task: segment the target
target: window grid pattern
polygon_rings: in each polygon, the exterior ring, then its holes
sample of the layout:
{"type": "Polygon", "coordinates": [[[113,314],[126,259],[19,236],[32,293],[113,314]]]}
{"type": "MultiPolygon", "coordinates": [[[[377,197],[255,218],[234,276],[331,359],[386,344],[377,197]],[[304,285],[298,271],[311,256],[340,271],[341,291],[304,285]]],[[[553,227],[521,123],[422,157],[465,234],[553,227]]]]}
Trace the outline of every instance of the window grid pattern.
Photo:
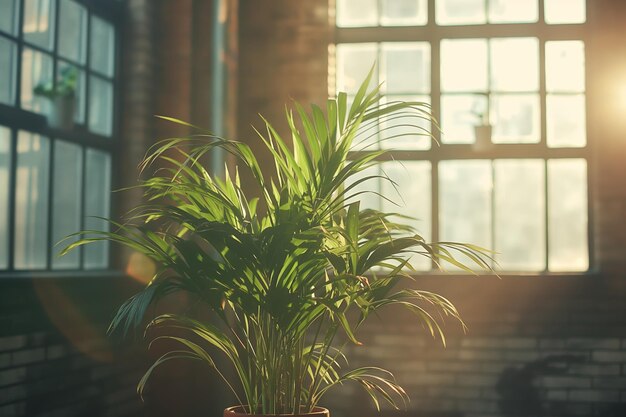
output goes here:
{"type": "MultiPolygon", "coordinates": [[[[480,244],[496,250],[497,268],[506,272],[587,272],[592,258],[589,225],[588,171],[589,151],[586,140],[584,55],[585,25],[579,7],[570,22],[552,14],[550,23],[544,17],[544,10],[554,11],[550,0],[537,1],[537,12],[531,10],[528,22],[489,24],[485,20],[469,25],[439,24],[438,1],[429,0],[425,25],[386,27],[372,20],[371,27],[341,26],[339,19],[335,34],[334,67],[330,71],[330,84],[345,90],[347,77],[352,84],[361,79],[374,61],[362,56],[356,65],[348,55],[353,47],[378,51],[392,44],[423,44],[430,49],[430,99],[433,114],[441,121],[444,134],[433,132],[441,146],[388,146],[391,150],[379,168],[391,162],[404,165],[412,161],[428,161],[430,165],[430,222],[425,222],[417,229],[434,240],[461,240],[480,244]],[[476,90],[458,91],[444,86],[447,68],[442,67],[446,42],[477,40],[485,45],[485,85],[476,90]],[[464,95],[476,96],[481,107],[472,103],[464,109],[466,127],[472,111],[484,113],[494,126],[492,141],[485,146],[475,142],[473,134],[466,136],[446,131],[446,99],[464,95]],[[509,41],[526,43],[526,49],[535,54],[535,79],[531,77],[520,85],[505,78],[496,84],[492,72],[495,64],[491,58],[499,43],[504,47],[509,41]],[[498,96],[529,96],[532,102],[534,125],[525,138],[520,132],[509,129],[509,136],[498,131],[498,96]],[[471,194],[460,179],[483,176],[471,194]],[[567,81],[558,77],[559,70],[569,66],[577,73],[567,81]],[[347,74],[343,61],[361,69],[361,73],[347,74]],[[583,65],[572,66],[572,57],[583,65]],[[473,215],[476,221],[466,221],[473,215]]],[[[379,51],[376,55],[379,81],[386,81],[381,74],[384,60],[379,51]]],[[[491,16],[488,3],[483,1],[485,16],[491,16]]],[[[338,0],[337,9],[344,7],[350,0],[338,0]]],[[[409,201],[408,206],[424,203],[409,201]]]]}
{"type": "Polygon", "coordinates": [[[89,248],[80,248],[65,258],[56,256],[64,244],[72,243],[72,238],[59,245],[59,240],[72,233],[88,228],[106,230],[109,224],[93,216],[108,217],[110,212],[111,171],[112,155],[115,144],[114,104],[117,79],[117,40],[115,35],[120,5],[103,6],[93,0],[8,0],[0,5],[0,93],[0,275],[23,271],[45,271],[100,270],[109,268],[109,244],[96,244],[89,248]],[[44,81],[58,82],[63,70],[70,67],[77,73],[76,103],[73,128],[53,128],[44,121],[51,109],[49,99],[34,96],[33,88],[44,81]]]}

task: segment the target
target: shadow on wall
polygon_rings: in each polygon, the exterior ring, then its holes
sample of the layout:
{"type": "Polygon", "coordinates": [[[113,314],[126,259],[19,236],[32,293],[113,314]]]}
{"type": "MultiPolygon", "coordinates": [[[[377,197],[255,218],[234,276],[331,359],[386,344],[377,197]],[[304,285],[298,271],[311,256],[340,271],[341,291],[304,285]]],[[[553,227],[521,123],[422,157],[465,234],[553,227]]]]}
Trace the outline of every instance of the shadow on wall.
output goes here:
{"type": "Polygon", "coordinates": [[[566,373],[568,365],[582,362],[586,359],[582,356],[570,355],[551,355],[540,360],[529,362],[520,368],[510,367],[503,371],[496,385],[496,391],[500,397],[498,403],[500,410],[504,416],[529,416],[540,417],[546,415],[547,411],[544,406],[540,389],[536,385],[537,378],[546,375],[557,375],[566,373]]]}
{"type": "MultiPolygon", "coordinates": [[[[566,374],[570,365],[586,361],[585,356],[575,355],[552,355],[542,359],[527,363],[522,368],[509,367],[502,372],[496,386],[496,390],[500,398],[498,405],[503,416],[528,417],[538,417],[551,415],[558,411],[547,405],[542,392],[546,390],[537,385],[539,377],[554,375],[561,375],[566,374]]],[[[599,417],[611,417],[626,416],[626,404],[612,404],[598,414],[599,417]]]]}

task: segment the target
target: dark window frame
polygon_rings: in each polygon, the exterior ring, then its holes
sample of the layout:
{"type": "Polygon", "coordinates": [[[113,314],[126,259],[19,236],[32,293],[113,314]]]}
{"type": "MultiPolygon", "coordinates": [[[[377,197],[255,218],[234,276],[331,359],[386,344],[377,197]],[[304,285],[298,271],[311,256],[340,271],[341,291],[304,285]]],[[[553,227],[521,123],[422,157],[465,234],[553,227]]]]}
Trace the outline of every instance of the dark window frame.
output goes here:
{"type": "MultiPolygon", "coordinates": [[[[116,182],[115,167],[117,163],[120,145],[119,133],[121,98],[120,100],[121,34],[125,5],[119,1],[104,2],[96,0],[71,0],[85,8],[87,12],[84,39],[85,61],[81,63],[59,55],[59,25],[61,0],[50,0],[54,13],[53,21],[54,25],[52,46],[50,51],[25,41],[23,32],[24,12],[24,0],[17,0],[15,14],[17,26],[12,34],[0,30],[0,37],[7,39],[15,44],[15,51],[13,105],[0,104],[0,126],[10,129],[10,152],[8,203],[8,264],[6,269],[0,269],[0,278],[21,277],[58,277],[110,275],[114,268],[111,249],[107,262],[108,267],[101,269],[85,269],[84,250],[80,247],[79,267],[70,269],[52,268],[52,258],[54,254],[52,238],[53,202],[54,143],[58,140],[81,146],[82,156],[81,203],[80,229],[84,230],[85,222],[84,212],[86,197],[86,155],[89,148],[110,154],[111,162],[111,174],[110,183],[114,189],[116,182]],[[47,247],[45,268],[37,269],[15,269],[15,248],[16,172],[18,135],[20,131],[40,135],[49,140],[50,148],[48,177],[47,224],[46,237],[47,247]],[[52,59],[52,79],[56,82],[59,63],[69,63],[83,71],[85,82],[84,120],[70,131],[50,128],[44,115],[21,108],[21,91],[22,59],[24,48],[44,53],[52,59]],[[88,127],[89,113],[89,80],[92,76],[109,81],[112,86],[112,115],[111,136],[106,136],[91,132],[88,127]],[[94,16],[112,25],[114,33],[114,64],[111,77],[90,68],[91,29],[94,16]]],[[[108,209],[110,214],[115,204],[114,197],[110,196],[108,209]]]]}

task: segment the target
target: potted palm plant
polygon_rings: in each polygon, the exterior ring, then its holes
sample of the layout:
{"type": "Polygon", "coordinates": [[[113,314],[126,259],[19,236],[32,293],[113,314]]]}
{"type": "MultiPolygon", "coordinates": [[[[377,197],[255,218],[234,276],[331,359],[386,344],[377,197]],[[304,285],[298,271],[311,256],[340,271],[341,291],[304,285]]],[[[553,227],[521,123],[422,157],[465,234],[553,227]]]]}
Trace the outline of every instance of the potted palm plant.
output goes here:
{"type": "Polygon", "coordinates": [[[50,105],[50,110],[48,114],[48,123],[50,127],[58,129],[71,130],[74,125],[74,116],[76,104],[75,92],[76,92],[78,74],[76,68],[67,66],[59,71],[59,76],[56,82],[50,81],[39,83],[34,89],[34,94],[49,99],[50,105]]]}
{"type": "Polygon", "coordinates": [[[445,261],[468,271],[471,267],[456,260],[459,253],[479,268],[489,268],[489,253],[475,246],[450,242],[428,243],[410,227],[395,221],[393,214],[359,207],[357,186],[379,177],[358,175],[386,151],[377,151],[352,157],[352,143],[377,130],[381,119],[409,114],[417,120],[431,117],[427,105],[419,102],[396,102],[381,104],[378,88],[368,92],[369,75],[348,107],[346,93],[328,100],[325,112],[314,105],[309,113],[297,103],[294,110],[285,112],[292,136],[288,144],[264,118],[266,134],[258,133],[276,162],[274,171],[266,174],[246,143],[224,139],[177,120],[164,118],[197,129],[199,133],[187,138],[169,139],[156,144],[141,165],[144,171],[158,161],[156,174],[142,183],[147,203],[132,212],[133,222],[122,224],[111,221],[116,231],[85,230],[81,240],[68,246],[63,252],[91,242],[107,240],[122,244],[153,259],[160,268],[147,286],[123,304],[112,321],[110,330],[126,332],[141,324],[147,308],[170,292],[187,292],[204,305],[222,325],[218,326],[189,316],[163,314],[150,320],[145,330],[151,346],[166,341],[176,346],[158,358],[137,385],[142,394],[154,370],[167,361],[190,360],[201,362],[218,375],[235,395],[238,404],[224,411],[226,417],[248,414],[329,415],[319,404],[324,395],[335,386],[351,381],[361,384],[377,406],[384,401],[397,408],[408,396],[388,371],[374,366],[347,370],[343,351],[347,343],[358,343],[359,326],[378,309],[395,306],[413,311],[431,334],[445,340],[442,330],[431,309],[460,320],[454,305],[441,295],[398,284],[411,278],[410,256],[425,256],[439,263],[445,261]],[[216,148],[222,148],[236,159],[237,166],[222,178],[213,177],[201,163],[204,155],[216,148]],[[239,170],[247,170],[254,183],[241,183],[239,170]]]}

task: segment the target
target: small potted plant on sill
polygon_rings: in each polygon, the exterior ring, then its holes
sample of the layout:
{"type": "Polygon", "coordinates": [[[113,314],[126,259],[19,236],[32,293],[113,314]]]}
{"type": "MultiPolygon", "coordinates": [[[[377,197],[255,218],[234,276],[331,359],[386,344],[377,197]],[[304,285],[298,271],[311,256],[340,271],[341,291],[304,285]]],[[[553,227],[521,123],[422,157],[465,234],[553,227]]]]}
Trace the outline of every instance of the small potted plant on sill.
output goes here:
{"type": "Polygon", "coordinates": [[[476,121],[476,124],[474,124],[474,129],[475,141],[473,147],[475,151],[486,151],[490,149],[492,145],[492,136],[493,126],[490,124],[488,111],[472,111],[476,121]]]}
{"type": "Polygon", "coordinates": [[[416,133],[431,137],[419,125],[419,119],[431,119],[428,104],[417,102],[393,102],[381,104],[378,88],[367,92],[371,72],[348,107],[345,92],[327,101],[325,112],[315,105],[309,113],[296,102],[294,111],[286,111],[292,142],[286,142],[265,118],[265,133],[257,132],[276,162],[272,173],[263,172],[248,144],[221,138],[178,120],[163,118],[198,130],[192,137],[170,139],[157,143],[142,163],[143,171],[158,161],[157,174],[138,185],[144,190],[147,203],[133,210],[130,223],[110,222],[117,230],[110,232],[91,230],[80,232],[82,239],[68,246],[62,253],[92,242],[107,240],[122,244],[154,260],[159,269],[149,284],[120,307],[110,326],[110,332],[128,332],[143,322],[146,309],[172,292],[186,292],[213,314],[220,326],[183,315],[163,314],[151,320],[144,331],[150,346],[176,346],[158,358],[137,385],[142,395],[154,370],[166,361],[195,360],[215,373],[233,393],[239,404],[224,411],[225,417],[255,414],[329,416],[319,402],[331,388],[352,381],[364,387],[376,406],[382,401],[399,408],[408,396],[389,371],[371,366],[348,370],[344,350],[348,343],[359,344],[358,329],[378,309],[393,307],[409,309],[434,337],[445,338],[434,311],[461,320],[455,306],[443,296],[399,283],[412,282],[410,256],[424,256],[438,263],[447,262],[471,273],[473,267],[488,269],[491,258],[488,252],[473,245],[450,242],[429,243],[412,228],[395,220],[400,216],[360,207],[357,185],[376,182],[381,176],[357,176],[387,151],[377,150],[348,159],[352,144],[380,128],[380,120],[409,114],[414,117],[416,133]],[[221,148],[236,158],[237,166],[222,178],[213,177],[200,162],[214,148],[221,148]],[[242,183],[239,170],[247,170],[252,183],[242,183]],[[461,254],[472,266],[457,260],[461,254]]]}
{"type": "Polygon", "coordinates": [[[74,118],[76,102],[77,70],[73,67],[65,67],[59,71],[59,76],[56,82],[50,81],[39,83],[34,90],[34,94],[46,98],[50,103],[50,110],[47,116],[48,124],[51,128],[66,130],[71,130],[74,125],[74,118]]]}

